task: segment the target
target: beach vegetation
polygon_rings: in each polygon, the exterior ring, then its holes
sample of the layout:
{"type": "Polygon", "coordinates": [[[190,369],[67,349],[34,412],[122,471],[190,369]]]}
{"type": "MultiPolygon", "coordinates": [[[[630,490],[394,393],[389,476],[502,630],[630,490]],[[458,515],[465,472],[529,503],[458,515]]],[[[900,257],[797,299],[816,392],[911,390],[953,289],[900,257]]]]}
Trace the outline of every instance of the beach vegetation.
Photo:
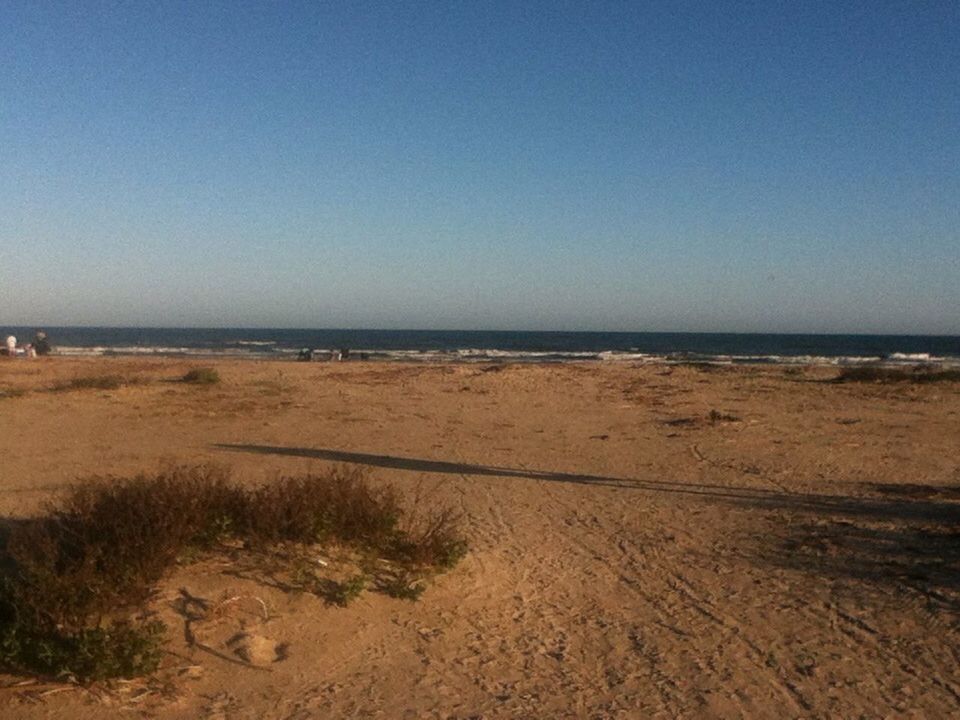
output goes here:
{"type": "Polygon", "coordinates": [[[735,415],[727,413],[724,413],[715,409],[711,409],[707,417],[707,418],[711,424],[715,424],[719,422],[739,422],[741,418],[735,415]]]}
{"type": "MultiPolygon", "coordinates": [[[[364,569],[339,579],[318,575],[315,569],[302,562],[289,572],[290,588],[299,592],[309,592],[321,598],[329,605],[345,608],[362,595],[371,585],[372,576],[364,569]]],[[[374,589],[383,592],[380,582],[376,582],[374,589]]]]}
{"type": "Polygon", "coordinates": [[[402,569],[396,572],[383,575],[379,580],[378,588],[385,594],[393,598],[414,601],[418,600],[426,589],[426,585],[422,579],[406,570],[402,569]]]}
{"type": "Polygon", "coordinates": [[[199,385],[207,385],[218,384],[221,380],[218,370],[212,367],[195,368],[190,370],[181,377],[181,382],[199,385]]]}
{"type": "Polygon", "coordinates": [[[354,600],[359,597],[366,588],[368,584],[368,579],[366,575],[361,573],[348,578],[342,581],[334,582],[329,593],[328,597],[331,602],[341,607],[346,607],[354,600]]]}
{"type": "Polygon", "coordinates": [[[126,385],[138,384],[142,381],[138,378],[129,377],[113,374],[105,374],[101,375],[83,376],[60,381],[50,387],[51,392],[59,392],[79,390],[116,390],[126,385]]]}
{"type": "MultiPolygon", "coordinates": [[[[414,573],[423,578],[451,567],[467,551],[456,513],[437,510],[426,525],[414,523],[393,487],[373,484],[358,470],[333,470],[327,473],[282,478],[256,489],[234,483],[226,469],[191,465],[128,478],[91,478],[78,485],[39,518],[11,523],[0,538],[0,669],[51,677],[68,676],[82,681],[141,675],[156,670],[162,654],[163,626],[149,617],[146,607],[169,568],[222,548],[264,557],[277,545],[302,548],[301,557],[316,553],[317,543],[346,549],[403,575],[414,573]]],[[[300,574],[299,589],[305,589],[343,607],[369,588],[400,598],[412,595],[388,591],[383,582],[372,582],[366,570],[338,580],[318,577],[314,569],[300,574]]]]}
{"type": "Polygon", "coordinates": [[[139,623],[121,622],[105,627],[93,627],[72,631],[46,631],[18,622],[11,623],[4,621],[0,634],[0,662],[6,670],[36,674],[52,678],[74,681],[92,681],[134,677],[156,671],[163,654],[163,643],[166,627],[158,621],[147,621],[139,623]]]}
{"type": "Polygon", "coordinates": [[[394,554],[397,558],[412,566],[424,566],[451,569],[465,557],[468,547],[466,541],[459,535],[460,516],[451,508],[444,508],[428,513],[405,538],[399,538],[394,554]]]}

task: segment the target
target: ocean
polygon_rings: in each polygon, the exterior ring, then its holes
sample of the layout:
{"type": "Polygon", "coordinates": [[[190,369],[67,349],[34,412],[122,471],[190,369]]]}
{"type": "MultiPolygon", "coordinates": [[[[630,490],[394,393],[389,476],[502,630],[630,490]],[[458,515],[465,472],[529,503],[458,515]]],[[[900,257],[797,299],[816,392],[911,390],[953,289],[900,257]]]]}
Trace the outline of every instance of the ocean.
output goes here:
{"type": "MultiPolygon", "coordinates": [[[[44,327],[57,354],[67,356],[190,356],[294,360],[302,349],[312,349],[320,359],[339,349],[350,349],[350,357],[384,361],[535,362],[591,361],[676,362],[708,362],[728,364],[853,364],[883,362],[893,364],[934,364],[960,366],[960,336],[765,334],[630,332],[556,332],[310,329],[235,329],[78,327],[44,327]]],[[[31,341],[36,327],[0,328],[0,333],[16,335],[21,345],[31,341]]]]}

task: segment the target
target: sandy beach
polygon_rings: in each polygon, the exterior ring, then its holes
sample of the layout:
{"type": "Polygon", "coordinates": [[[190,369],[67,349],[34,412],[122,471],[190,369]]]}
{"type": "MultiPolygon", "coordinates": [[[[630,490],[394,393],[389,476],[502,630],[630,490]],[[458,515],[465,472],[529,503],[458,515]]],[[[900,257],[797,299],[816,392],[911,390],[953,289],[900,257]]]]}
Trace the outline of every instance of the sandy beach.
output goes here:
{"type": "Polygon", "coordinates": [[[92,475],[133,475],[171,462],[226,464],[244,484],[346,464],[364,466],[372,479],[462,510],[471,552],[453,571],[436,579],[417,603],[367,593],[347,608],[330,607],[312,595],[283,592],[214,559],[181,567],[164,582],[151,607],[169,627],[169,654],[156,678],[83,687],[1,676],[0,711],[2,717],[73,719],[116,717],[301,720],[324,718],[948,718],[960,708],[960,454],[960,383],[832,384],[836,370],[611,364],[511,365],[349,363],[215,362],[224,381],[208,388],[170,382],[198,364],[174,359],[54,358],[0,362],[0,391],[25,391],[0,400],[1,514],[6,520],[32,516],[73,482],[92,475]],[[249,628],[285,646],[285,658],[264,667],[247,664],[230,650],[229,638],[249,628]],[[119,390],[46,391],[56,381],[106,373],[140,380],[119,390]],[[223,610],[192,625],[187,598],[200,599],[223,610]],[[214,653],[187,642],[192,632],[214,653]]]}

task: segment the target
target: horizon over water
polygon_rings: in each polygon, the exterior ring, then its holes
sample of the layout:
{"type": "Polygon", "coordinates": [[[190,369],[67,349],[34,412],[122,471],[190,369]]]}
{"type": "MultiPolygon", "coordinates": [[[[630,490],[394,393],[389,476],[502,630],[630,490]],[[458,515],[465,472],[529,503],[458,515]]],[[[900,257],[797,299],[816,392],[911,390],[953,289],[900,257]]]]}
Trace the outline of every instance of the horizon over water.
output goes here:
{"type": "MultiPolygon", "coordinates": [[[[75,356],[132,355],[225,357],[230,358],[291,359],[303,348],[324,352],[344,348],[373,360],[560,362],[565,361],[618,361],[661,362],[701,361],[725,363],[853,364],[867,362],[960,364],[960,336],[922,335],[648,332],[330,329],[252,328],[197,328],[44,326],[58,355],[75,356]]],[[[0,329],[3,333],[16,335],[22,345],[29,342],[37,328],[24,326],[0,329]]]]}

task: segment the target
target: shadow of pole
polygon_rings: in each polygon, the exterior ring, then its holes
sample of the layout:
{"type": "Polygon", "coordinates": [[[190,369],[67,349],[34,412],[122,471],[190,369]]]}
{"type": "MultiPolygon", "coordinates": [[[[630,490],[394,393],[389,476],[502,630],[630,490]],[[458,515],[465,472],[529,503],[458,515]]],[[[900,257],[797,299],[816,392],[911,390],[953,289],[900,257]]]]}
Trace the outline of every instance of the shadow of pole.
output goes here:
{"type": "Polygon", "coordinates": [[[883,499],[842,495],[812,494],[713,484],[644,480],[598,475],[514,468],[328,449],[245,444],[214,444],[215,448],[223,451],[299,457],[415,472],[525,479],[689,496],[755,508],[865,517],[873,519],[902,520],[920,522],[960,522],[960,504],[917,500],[883,499]]]}

